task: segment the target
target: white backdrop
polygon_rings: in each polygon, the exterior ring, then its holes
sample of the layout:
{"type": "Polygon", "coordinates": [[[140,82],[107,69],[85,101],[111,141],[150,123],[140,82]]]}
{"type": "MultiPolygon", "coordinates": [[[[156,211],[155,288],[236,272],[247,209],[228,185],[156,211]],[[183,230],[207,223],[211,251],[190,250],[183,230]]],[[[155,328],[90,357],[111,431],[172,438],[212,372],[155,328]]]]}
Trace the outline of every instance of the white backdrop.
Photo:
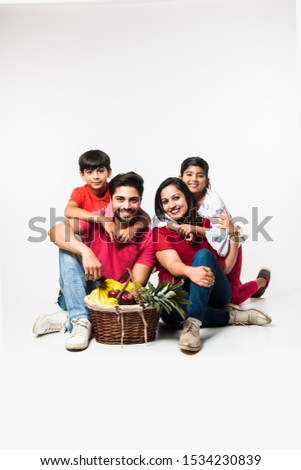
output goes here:
{"type": "Polygon", "coordinates": [[[42,227],[49,229],[49,208],[55,208],[57,216],[62,214],[72,188],[80,184],[77,163],[78,155],[91,148],[99,148],[110,154],[114,174],[134,169],[145,178],[144,209],[153,215],[154,192],[162,180],[171,175],[178,175],[181,161],[188,156],[200,155],[209,161],[212,188],[220,193],[233,214],[246,217],[250,222],[244,231],[251,236],[244,247],[243,281],[253,279],[261,266],[270,266],[273,276],[269,296],[299,288],[298,269],[300,265],[298,205],[300,200],[300,149],[296,17],[294,0],[180,0],[176,1],[104,2],[100,4],[16,5],[0,5],[1,115],[2,270],[4,306],[4,332],[7,339],[16,328],[23,329],[23,318],[52,310],[58,285],[57,250],[48,240],[41,243],[29,243],[28,236],[39,236],[29,230],[29,220],[37,216],[47,218],[42,227]],[[260,221],[267,216],[274,216],[265,228],[273,239],[270,243],[260,235],[258,241],[252,241],[251,219],[252,207],[258,207],[260,221]]]}

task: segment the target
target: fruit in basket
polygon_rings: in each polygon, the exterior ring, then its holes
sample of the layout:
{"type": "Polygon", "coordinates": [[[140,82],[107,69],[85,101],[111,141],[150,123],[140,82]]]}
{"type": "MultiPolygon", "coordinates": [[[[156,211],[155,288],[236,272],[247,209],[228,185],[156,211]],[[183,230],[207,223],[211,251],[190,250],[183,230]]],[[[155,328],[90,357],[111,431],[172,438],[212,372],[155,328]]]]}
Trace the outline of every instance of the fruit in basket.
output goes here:
{"type": "Polygon", "coordinates": [[[143,304],[154,308],[160,313],[164,310],[169,314],[173,308],[184,318],[186,317],[181,305],[190,303],[183,288],[184,280],[180,280],[176,285],[173,279],[170,283],[166,281],[159,283],[156,288],[150,281],[146,287],[142,287],[140,283],[136,282],[136,288],[131,281],[126,287],[122,284],[112,279],[107,279],[101,283],[100,286],[92,291],[89,297],[91,302],[108,305],[114,305],[118,304],[122,305],[143,304]],[[124,292],[120,295],[121,290],[124,292]]]}
{"type": "Polygon", "coordinates": [[[100,283],[100,287],[102,286],[107,289],[110,290],[117,289],[121,289],[123,285],[123,284],[119,282],[109,278],[106,279],[100,283]]]}
{"type": "MultiPolygon", "coordinates": [[[[129,283],[126,288],[126,290],[131,291],[132,291],[134,290],[134,286],[133,282],[129,282],[129,283]]],[[[138,288],[139,290],[142,286],[139,282],[135,282],[137,290],[138,288]]]]}
{"type": "Polygon", "coordinates": [[[105,304],[108,305],[118,305],[118,302],[116,298],[109,298],[107,299],[105,304]]]}
{"type": "Polygon", "coordinates": [[[119,301],[119,304],[122,305],[129,305],[134,304],[136,303],[134,295],[130,292],[126,290],[121,294],[119,301]]]}
{"type": "Polygon", "coordinates": [[[97,303],[100,304],[110,305],[118,303],[117,301],[113,303],[111,299],[117,296],[123,286],[123,284],[119,283],[119,282],[112,279],[106,279],[100,283],[99,287],[95,289],[90,293],[89,297],[91,302],[97,303]],[[109,296],[109,293],[116,290],[117,291],[118,291],[116,296],[109,296]]]}
{"type": "Polygon", "coordinates": [[[114,290],[110,290],[108,293],[108,297],[111,298],[116,298],[121,291],[118,289],[112,289],[114,290]]]}
{"type": "Polygon", "coordinates": [[[98,287],[91,292],[89,296],[90,301],[94,303],[105,304],[108,299],[108,297],[106,291],[98,287]]]}

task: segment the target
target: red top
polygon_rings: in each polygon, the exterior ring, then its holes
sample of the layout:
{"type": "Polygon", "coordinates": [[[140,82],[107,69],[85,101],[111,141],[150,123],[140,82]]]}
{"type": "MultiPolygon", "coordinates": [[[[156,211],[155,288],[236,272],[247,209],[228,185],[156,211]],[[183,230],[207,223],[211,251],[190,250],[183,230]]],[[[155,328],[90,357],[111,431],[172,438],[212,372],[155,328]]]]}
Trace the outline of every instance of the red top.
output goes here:
{"type": "Polygon", "coordinates": [[[101,224],[95,224],[80,220],[81,230],[81,234],[84,243],[88,245],[102,264],[102,275],[103,277],[117,280],[126,272],[127,268],[132,268],[136,263],[154,267],[154,255],[151,230],[147,228],[138,232],[136,236],[128,243],[122,243],[115,240],[112,242],[101,224]]]}
{"type": "MultiPolygon", "coordinates": [[[[195,253],[201,249],[207,249],[214,254],[222,268],[224,268],[225,262],[224,258],[217,255],[216,251],[212,248],[205,237],[196,237],[193,243],[189,243],[180,235],[175,232],[170,230],[166,227],[158,228],[157,227],[153,229],[153,238],[154,252],[169,250],[175,250],[178,254],[180,258],[185,265],[191,266],[195,253]]],[[[160,282],[167,280],[167,281],[171,281],[173,277],[157,260],[156,262],[156,266],[159,273],[159,278],[160,282]]],[[[179,278],[174,280],[178,282],[179,278]]]]}
{"type": "Polygon", "coordinates": [[[106,183],[106,189],[105,193],[102,197],[98,197],[95,195],[87,184],[83,185],[85,186],[78,187],[73,190],[71,195],[69,201],[73,201],[77,203],[80,208],[90,212],[95,212],[100,210],[104,208],[109,204],[110,200],[109,187],[106,183]]]}

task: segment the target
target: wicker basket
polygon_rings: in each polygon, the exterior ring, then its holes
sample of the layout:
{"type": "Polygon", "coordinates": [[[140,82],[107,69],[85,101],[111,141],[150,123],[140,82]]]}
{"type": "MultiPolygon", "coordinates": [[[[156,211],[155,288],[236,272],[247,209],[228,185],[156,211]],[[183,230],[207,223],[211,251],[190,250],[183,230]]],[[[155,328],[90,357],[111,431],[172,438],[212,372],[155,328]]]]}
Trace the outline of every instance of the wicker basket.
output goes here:
{"type": "Polygon", "coordinates": [[[160,316],[160,315],[154,308],[138,305],[105,305],[93,303],[89,300],[89,296],[85,296],[85,301],[90,313],[90,317],[94,332],[96,341],[105,344],[135,344],[153,341],[155,338],[160,316]]]}

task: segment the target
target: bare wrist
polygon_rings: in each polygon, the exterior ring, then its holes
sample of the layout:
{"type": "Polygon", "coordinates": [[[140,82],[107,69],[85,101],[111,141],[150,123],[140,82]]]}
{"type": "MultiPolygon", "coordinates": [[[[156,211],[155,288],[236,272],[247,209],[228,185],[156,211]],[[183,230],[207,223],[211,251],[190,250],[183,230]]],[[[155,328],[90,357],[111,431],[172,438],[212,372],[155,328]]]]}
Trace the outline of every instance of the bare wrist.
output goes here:
{"type": "Polygon", "coordinates": [[[228,235],[229,235],[237,229],[235,227],[231,222],[227,228],[228,235]]]}
{"type": "Polygon", "coordinates": [[[89,247],[83,243],[82,242],[78,242],[78,253],[82,256],[90,251],[91,251],[89,247]]]}
{"type": "Polygon", "coordinates": [[[178,232],[180,229],[180,225],[175,222],[173,222],[170,224],[173,231],[178,232]]]}
{"type": "Polygon", "coordinates": [[[96,223],[102,223],[100,224],[105,225],[106,219],[106,218],[97,214],[98,215],[95,215],[93,219],[95,220],[92,220],[96,223]]]}
{"type": "Polygon", "coordinates": [[[183,273],[185,277],[190,278],[192,269],[192,267],[190,266],[185,265],[184,268],[184,273],[183,273]]]}
{"type": "Polygon", "coordinates": [[[138,222],[135,223],[132,227],[132,228],[134,231],[135,232],[144,228],[144,227],[143,223],[138,221],[138,222]]]}

